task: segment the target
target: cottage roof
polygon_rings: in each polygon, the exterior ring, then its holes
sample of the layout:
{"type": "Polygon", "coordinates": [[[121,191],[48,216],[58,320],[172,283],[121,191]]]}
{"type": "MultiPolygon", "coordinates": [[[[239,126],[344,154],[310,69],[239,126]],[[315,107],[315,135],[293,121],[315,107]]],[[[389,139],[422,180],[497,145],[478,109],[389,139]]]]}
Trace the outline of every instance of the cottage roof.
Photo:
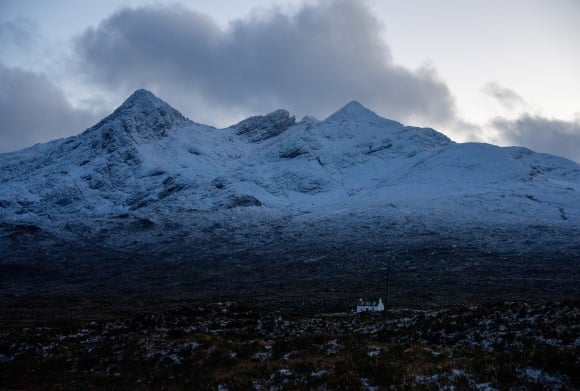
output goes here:
{"type": "Polygon", "coordinates": [[[381,299],[373,300],[366,300],[360,299],[357,305],[360,306],[371,306],[373,307],[379,305],[381,299]]]}

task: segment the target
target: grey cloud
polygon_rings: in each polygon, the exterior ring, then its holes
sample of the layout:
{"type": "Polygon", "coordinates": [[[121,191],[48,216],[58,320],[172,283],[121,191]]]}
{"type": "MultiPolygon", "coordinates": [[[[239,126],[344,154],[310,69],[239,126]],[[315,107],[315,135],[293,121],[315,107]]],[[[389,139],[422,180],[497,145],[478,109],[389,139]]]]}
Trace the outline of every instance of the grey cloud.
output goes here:
{"type": "Polygon", "coordinates": [[[503,141],[510,144],[524,146],[536,151],[549,153],[565,157],[580,162],[580,119],[573,121],[565,121],[526,114],[515,120],[508,120],[501,118],[497,118],[491,123],[495,128],[499,130],[503,141]]]}
{"type": "Polygon", "coordinates": [[[0,63],[0,152],[6,152],[29,146],[36,143],[46,141],[80,132],[96,120],[95,116],[85,111],[74,109],[67,100],[62,91],[53,85],[44,75],[13,68],[8,68],[0,63]]]}
{"type": "Polygon", "coordinates": [[[495,82],[489,82],[483,87],[483,92],[490,96],[494,98],[503,106],[508,109],[516,108],[519,106],[523,106],[525,103],[522,97],[514,91],[508,88],[504,87],[499,84],[495,82]]]}
{"type": "Polygon", "coordinates": [[[0,42],[3,45],[12,45],[24,47],[28,47],[34,44],[38,39],[37,27],[32,21],[22,18],[5,21],[0,23],[0,42]]]}
{"type": "Polygon", "coordinates": [[[173,102],[189,97],[188,107],[178,107],[198,121],[210,112],[215,116],[230,111],[242,113],[268,111],[282,106],[298,114],[326,115],[350,100],[356,99],[385,115],[401,120],[413,117],[441,123],[454,117],[454,101],[446,85],[438,79],[435,72],[427,67],[413,72],[393,63],[389,47],[381,38],[382,26],[363,1],[323,1],[301,7],[296,13],[289,15],[275,9],[232,22],[225,30],[209,17],[181,6],[153,6],[120,10],[103,21],[98,27],[86,31],[76,40],[76,51],[85,74],[103,87],[125,93],[140,87],[150,88],[173,102]]]}

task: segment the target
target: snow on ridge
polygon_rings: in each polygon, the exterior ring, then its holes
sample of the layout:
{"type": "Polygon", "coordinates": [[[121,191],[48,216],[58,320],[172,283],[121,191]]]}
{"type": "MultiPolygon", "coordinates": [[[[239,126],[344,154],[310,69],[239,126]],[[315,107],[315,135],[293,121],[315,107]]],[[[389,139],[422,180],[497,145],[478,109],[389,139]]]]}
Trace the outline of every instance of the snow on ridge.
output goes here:
{"type": "Polygon", "coordinates": [[[123,131],[129,134],[145,139],[157,138],[166,136],[169,130],[176,127],[185,127],[194,123],[185,117],[178,111],[146,89],[141,89],[136,91],[119,106],[114,112],[88,130],[101,131],[105,128],[117,131],[123,131]]]}
{"type": "Polygon", "coordinates": [[[323,121],[328,122],[339,122],[339,123],[348,121],[365,122],[372,124],[375,122],[382,124],[387,124],[393,127],[403,127],[399,122],[384,118],[367,108],[357,101],[351,101],[323,121]]]}
{"type": "Polygon", "coordinates": [[[567,160],[522,149],[506,148],[474,143],[458,144],[433,129],[410,127],[381,117],[354,100],[323,121],[306,118],[299,122],[285,110],[278,110],[263,116],[251,117],[229,128],[219,129],[194,123],[147,90],[137,90],[112,114],[80,135],[0,156],[0,219],[41,218],[45,215],[57,216],[85,214],[95,216],[126,212],[155,213],[161,210],[170,215],[186,205],[188,210],[219,211],[231,208],[260,208],[292,211],[351,210],[390,205],[403,210],[412,210],[428,219],[431,213],[455,218],[518,219],[578,224],[580,216],[580,166],[567,160]]]}
{"type": "Polygon", "coordinates": [[[290,113],[286,110],[280,109],[263,116],[259,115],[250,117],[230,127],[235,130],[237,135],[246,137],[252,142],[256,142],[263,141],[270,138],[275,137],[296,124],[295,116],[290,116],[290,113]]]}

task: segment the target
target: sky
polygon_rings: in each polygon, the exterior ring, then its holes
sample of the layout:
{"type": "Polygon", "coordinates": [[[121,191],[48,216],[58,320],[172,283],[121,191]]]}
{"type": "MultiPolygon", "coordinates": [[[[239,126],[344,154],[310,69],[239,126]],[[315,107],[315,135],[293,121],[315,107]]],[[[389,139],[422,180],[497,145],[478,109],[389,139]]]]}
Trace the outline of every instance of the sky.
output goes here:
{"type": "Polygon", "coordinates": [[[580,2],[576,0],[409,0],[404,2],[393,0],[194,0],[169,2],[142,0],[50,0],[0,0],[0,152],[12,151],[38,143],[77,134],[107,115],[137,88],[147,88],[193,120],[223,128],[247,117],[284,107],[299,119],[306,114],[322,119],[354,99],[383,116],[411,125],[433,127],[459,142],[471,141],[523,146],[539,152],[553,153],[580,162],[580,49],[580,2]]]}

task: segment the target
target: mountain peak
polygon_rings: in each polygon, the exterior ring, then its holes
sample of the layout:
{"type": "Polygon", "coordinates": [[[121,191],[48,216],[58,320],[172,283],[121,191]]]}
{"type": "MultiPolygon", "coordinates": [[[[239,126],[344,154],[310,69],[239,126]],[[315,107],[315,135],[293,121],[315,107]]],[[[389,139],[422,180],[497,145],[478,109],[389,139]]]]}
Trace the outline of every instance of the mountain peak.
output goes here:
{"type": "Polygon", "coordinates": [[[369,109],[364,106],[359,102],[356,100],[352,100],[344,106],[343,107],[341,110],[345,110],[358,111],[365,110],[370,111],[369,109]]]}
{"type": "Polygon", "coordinates": [[[132,94],[110,115],[94,127],[97,128],[105,127],[110,128],[113,123],[119,124],[121,129],[128,133],[139,135],[144,139],[158,138],[166,135],[168,130],[174,127],[180,127],[190,125],[192,122],[186,118],[178,111],[149,91],[145,89],[138,89],[132,94]]]}
{"type": "Polygon", "coordinates": [[[380,116],[357,101],[354,100],[348,103],[326,119],[325,122],[336,123],[349,123],[353,122],[360,123],[370,123],[401,127],[404,126],[398,122],[380,116]]]}
{"type": "Polygon", "coordinates": [[[369,109],[356,100],[352,100],[341,108],[335,113],[361,114],[366,113],[371,113],[374,115],[376,115],[373,111],[369,109]]]}
{"type": "Polygon", "coordinates": [[[358,119],[361,117],[370,117],[372,118],[379,117],[376,113],[362,105],[359,101],[353,100],[341,108],[329,117],[327,120],[340,119],[340,120],[349,119],[358,119]]]}
{"type": "Polygon", "coordinates": [[[133,111],[142,112],[143,110],[164,108],[168,107],[172,109],[171,106],[151,92],[151,91],[144,89],[138,89],[129,96],[115,111],[124,112],[133,111]]]}
{"type": "Polygon", "coordinates": [[[150,91],[146,89],[141,88],[134,91],[126,100],[126,101],[135,100],[161,100],[154,94],[150,91]]]}

